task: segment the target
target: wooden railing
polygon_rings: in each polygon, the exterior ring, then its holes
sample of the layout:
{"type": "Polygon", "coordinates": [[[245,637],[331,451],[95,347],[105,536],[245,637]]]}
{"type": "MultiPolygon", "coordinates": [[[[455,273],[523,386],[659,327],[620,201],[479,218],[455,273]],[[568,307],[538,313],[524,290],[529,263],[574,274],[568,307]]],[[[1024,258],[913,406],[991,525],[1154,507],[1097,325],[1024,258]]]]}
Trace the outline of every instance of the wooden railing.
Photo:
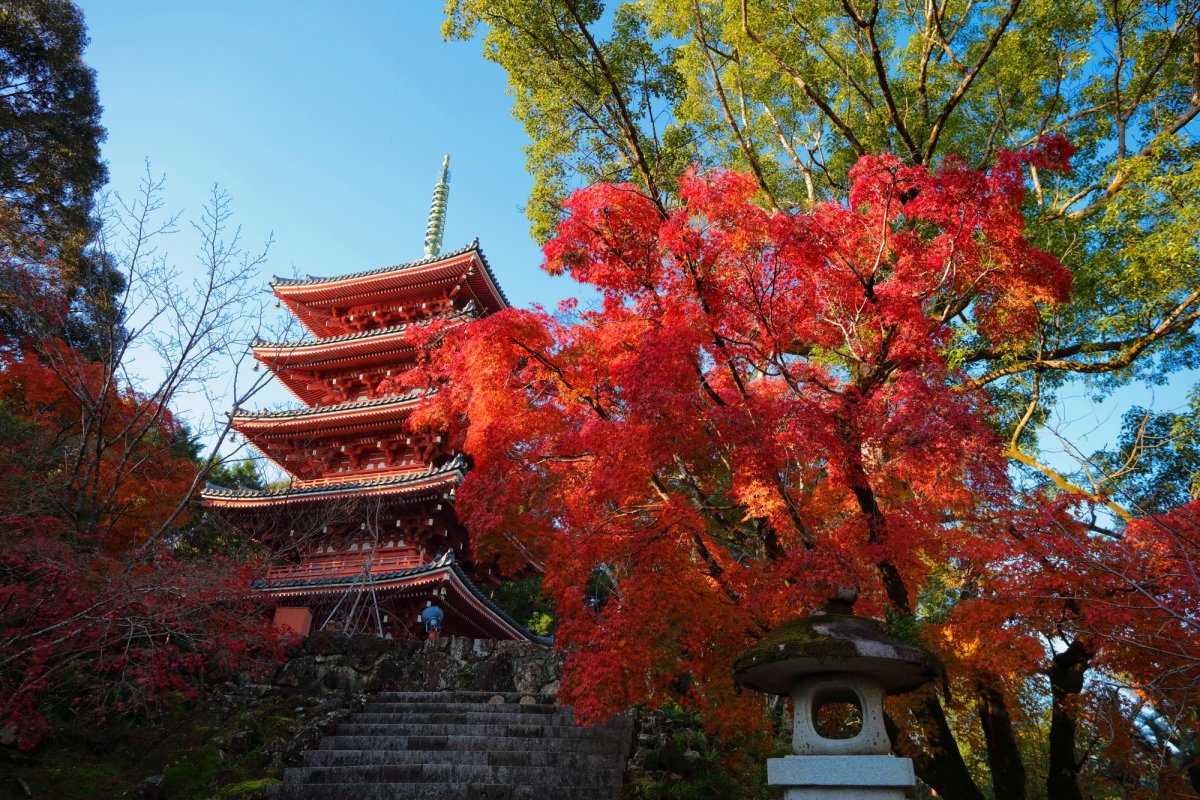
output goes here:
{"type": "Polygon", "coordinates": [[[413,547],[355,551],[312,555],[299,564],[268,568],[267,579],[269,583],[294,580],[358,575],[364,571],[367,560],[371,560],[370,567],[373,575],[421,566],[429,561],[413,547]]]}

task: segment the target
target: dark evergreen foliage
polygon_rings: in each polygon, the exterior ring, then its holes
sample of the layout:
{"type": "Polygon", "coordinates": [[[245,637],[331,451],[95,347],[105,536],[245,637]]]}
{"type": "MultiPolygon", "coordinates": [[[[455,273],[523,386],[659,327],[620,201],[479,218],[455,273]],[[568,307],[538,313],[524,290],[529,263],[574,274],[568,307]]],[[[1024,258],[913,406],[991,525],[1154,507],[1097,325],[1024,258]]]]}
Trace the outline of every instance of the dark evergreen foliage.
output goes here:
{"type": "Polygon", "coordinates": [[[95,212],[96,196],[107,180],[107,171],[99,148],[105,137],[94,72],[82,58],[88,39],[81,11],[69,0],[0,0],[0,251],[5,267],[0,276],[0,336],[11,342],[32,334],[62,336],[94,356],[113,339],[104,333],[120,326],[121,316],[117,300],[125,282],[96,246],[99,224],[95,212]]]}

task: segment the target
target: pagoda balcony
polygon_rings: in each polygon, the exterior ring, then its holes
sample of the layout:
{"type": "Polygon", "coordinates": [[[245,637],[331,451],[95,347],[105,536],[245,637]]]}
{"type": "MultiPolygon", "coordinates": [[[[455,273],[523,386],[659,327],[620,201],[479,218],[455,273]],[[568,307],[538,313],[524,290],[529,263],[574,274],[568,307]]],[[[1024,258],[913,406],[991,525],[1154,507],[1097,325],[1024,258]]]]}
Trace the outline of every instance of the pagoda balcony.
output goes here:
{"type": "Polygon", "coordinates": [[[324,554],[309,557],[299,564],[283,566],[273,566],[268,569],[266,577],[268,585],[278,583],[312,579],[346,577],[362,574],[369,558],[371,572],[378,575],[422,566],[429,561],[414,547],[405,547],[324,554]]]}

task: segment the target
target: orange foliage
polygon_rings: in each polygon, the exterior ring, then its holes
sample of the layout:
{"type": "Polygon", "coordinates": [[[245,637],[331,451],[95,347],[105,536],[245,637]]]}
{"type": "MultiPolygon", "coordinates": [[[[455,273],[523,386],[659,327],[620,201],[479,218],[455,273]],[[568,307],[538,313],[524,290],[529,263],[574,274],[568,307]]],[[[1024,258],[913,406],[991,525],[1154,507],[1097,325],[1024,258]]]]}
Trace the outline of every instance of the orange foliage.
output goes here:
{"type": "Polygon", "coordinates": [[[237,671],[274,663],[281,653],[277,636],[248,590],[254,569],[217,557],[198,562],[177,558],[169,537],[156,537],[181,502],[185,502],[200,465],[190,457],[184,431],[166,409],[159,409],[136,392],[105,380],[106,371],[59,342],[51,343],[57,364],[75,364],[69,379],[31,354],[0,356],[0,603],[0,728],[16,735],[22,746],[34,746],[48,726],[45,708],[70,698],[72,716],[139,709],[169,693],[190,693],[206,680],[231,678],[237,671]]]}
{"type": "MultiPolygon", "coordinates": [[[[159,528],[187,493],[196,469],[195,462],[177,451],[185,433],[168,409],[155,409],[147,399],[109,378],[103,367],[72,358],[71,383],[31,352],[20,358],[8,357],[0,365],[0,401],[21,419],[49,433],[51,446],[61,449],[65,455],[59,476],[62,483],[55,488],[63,517],[75,520],[77,534],[93,539],[108,553],[119,553],[141,543],[159,528]],[[156,412],[159,418],[148,435],[143,432],[144,420],[156,412]]],[[[67,361],[60,356],[69,347],[61,342],[51,342],[58,362],[67,361]]]]}
{"type": "MultiPolygon", "coordinates": [[[[1005,156],[987,173],[951,160],[935,172],[887,156],[863,158],[853,170],[848,204],[820,204],[809,213],[770,213],[754,204],[755,185],[749,175],[689,172],[681,182],[679,206],[665,214],[632,185],[601,185],[577,192],[565,203],[566,217],[545,249],[545,268],[596,287],[603,302],[594,310],[507,310],[447,336],[425,371],[408,377],[442,387],[414,424],[460,433],[455,444],[475,460],[457,501],[480,555],[519,567],[530,553],[546,566],[545,584],[559,608],[558,646],[568,657],[564,699],[593,719],[633,704],[675,698],[709,710],[717,728],[744,725],[759,713],[756,699],[734,690],[728,666],[762,631],[823,601],[837,585],[859,587],[858,613],[894,618],[913,615],[936,570],[949,565],[960,582],[945,609],[925,608],[925,636],[962,682],[985,672],[1014,687],[1045,664],[1052,627],[1074,614],[1109,638],[1102,655],[1109,668],[1136,671],[1134,650],[1120,643],[1119,627],[1142,630],[1162,617],[1151,607],[1107,611],[1099,596],[1167,571],[1179,556],[1146,526],[1133,526],[1125,542],[1094,541],[1073,518],[1068,498],[1022,497],[1010,483],[1002,445],[989,424],[989,400],[947,361],[946,346],[965,329],[1001,348],[1030,337],[1042,308],[1068,299],[1071,275],[1023,237],[1021,161],[1062,168],[1070,148],[1054,138],[1037,152],[1005,156]],[[588,601],[584,588],[597,565],[613,577],[615,589],[603,603],[588,601]]],[[[1179,594],[1194,599],[1194,582],[1179,594]]]]}

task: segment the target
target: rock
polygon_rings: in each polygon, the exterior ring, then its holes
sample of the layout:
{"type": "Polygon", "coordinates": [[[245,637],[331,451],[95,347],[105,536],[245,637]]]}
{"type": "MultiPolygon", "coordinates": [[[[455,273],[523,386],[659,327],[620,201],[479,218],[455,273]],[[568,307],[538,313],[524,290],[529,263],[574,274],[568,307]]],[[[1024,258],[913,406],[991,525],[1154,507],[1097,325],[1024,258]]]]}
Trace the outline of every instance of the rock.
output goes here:
{"type": "Polygon", "coordinates": [[[450,637],[448,651],[451,658],[461,662],[466,660],[468,655],[472,650],[472,644],[474,640],[463,637],[450,637]]]}
{"type": "Polygon", "coordinates": [[[494,652],[495,656],[504,658],[515,659],[524,654],[524,643],[510,640],[498,641],[494,643],[494,652]]]}
{"type": "Polygon", "coordinates": [[[164,775],[154,775],[143,780],[139,787],[141,800],[165,800],[165,794],[163,788],[164,775]]]}
{"type": "Polygon", "coordinates": [[[547,665],[543,659],[524,659],[516,664],[514,668],[513,681],[514,687],[517,692],[530,694],[535,693],[555,676],[550,675],[547,665]]]}
{"type": "Polygon", "coordinates": [[[441,691],[451,688],[455,664],[448,654],[441,652],[430,652],[426,651],[424,660],[423,673],[424,690],[429,691],[441,691]]]}
{"type": "Polygon", "coordinates": [[[476,663],[472,672],[471,684],[469,688],[476,691],[512,691],[513,683],[511,662],[505,659],[492,658],[476,663]]]}
{"type": "Polygon", "coordinates": [[[433,653],[444,653],[449,649],[451,638],[440,637],[438,638],[429,638],[420,643],[420,649],[422,654],[427,655],[433,653]]]}
{"type": "Polygon", "coordinates": [[[485,692],[557,693],[561,674],[561,660],[550,648],[526,642],[475,640],[459,637],[442,637],[417,641],[393,641],[367,635],[350,636],[333,630],[313,633],[305,642],[303,654],[291,660],[278,672],[275,685],[285,690],[347,692],[376,691],[437,691],[456,689],[485,692]]]}
{"type": "Polygon", "coordinates": [[[368,672],[373,668],[376,662],[390,647],[390,641],[372,635],[358,634],[349,639],[346,650],[346,663],[353,668],[361,672],[368,672]]]}
{"type": "MultiPolygon", "coordinates": [[[[415,646],[407,649],[395,650],[384,655],[374,663],[374,668],[367,679],[365,687],[367,691],[408,691],[421,690],[424,686],[423,666],[420,660],[414,657],[415,646]]],[[[414,645],[417,643],[401,643],[407,645],[414,645]]]]}
{"type": "Polygon", "coordinates": [[[292,688],[309,689],[318,685],[321,680],[321,672],[318,668],[316,659],[310,656],[306,656],[292,660],[286,663],[279,673],[275,681],[278,686],[292,688]]]}
{"type": "Polygon", "coordinates": [[[505,703],[505,698],[501,695],[493,695],[488,701],[489,704],[501,704],[505,703]]]}
{"type": "Polygon", "coordinates": [[[249,751],[254,745],[254,734],[250,731],[243,730],[235,733],[228,737],[225,743],[225,749],[230,753],[234,755],[242,755],[249,751]]]}
{"type": "Polygon", "coordinates": [[[366,679],[359,673],[350,667],[339,666],[326,670],[322,679],[322,683],[325,688],[344,693],[351,692],[360,692],[365,689],[366,679]]]}
{"type": "Polygon", "coordinates": [[[330,631],[318,631],[311,634],[305,642],[305,651],[314,655],[329,655],[346,653],[350,638],[345,632],[330,631]]]}

